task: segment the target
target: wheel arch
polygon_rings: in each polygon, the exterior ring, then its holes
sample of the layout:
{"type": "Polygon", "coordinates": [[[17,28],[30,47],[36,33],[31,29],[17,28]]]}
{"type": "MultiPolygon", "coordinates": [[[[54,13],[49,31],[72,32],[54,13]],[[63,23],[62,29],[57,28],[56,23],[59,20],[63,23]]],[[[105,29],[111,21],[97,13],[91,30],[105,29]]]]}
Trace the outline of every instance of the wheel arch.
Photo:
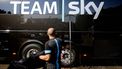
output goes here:
{"type": "Polygon", "coordinates": [[[79,59],[80,51],[79,53],[80,49],[78,48],[80,48],[78,44],[72,41],[68,40],[64,40],[64,44],[63,47],[64,45],[63,49],[72,49],[72,53],[73,52],[75,57],[73,58],[75,58],[71,64],[66,64],[68,65],[63,64],[61,65],[65,67],[70,66],[77,66],[79,63],[79,59]],[[70,43],[70,42],[71,42],[72,43],[70,43]],[[71,47],[70,45],[71,44],[71,47]]]}
{"type": "Polygon", "coordinates": [[[41,42],[41,41],[33,39],[29,39],[29,40],[24,41],[21,45],[18,52],[19,57],[21,58],[21,53],[23,49],[26,45],[31,44],[33,43],[38,44],[42,46],[43,49],[44,47],[43,48],[44,44],[44,43],[41,42]]]}

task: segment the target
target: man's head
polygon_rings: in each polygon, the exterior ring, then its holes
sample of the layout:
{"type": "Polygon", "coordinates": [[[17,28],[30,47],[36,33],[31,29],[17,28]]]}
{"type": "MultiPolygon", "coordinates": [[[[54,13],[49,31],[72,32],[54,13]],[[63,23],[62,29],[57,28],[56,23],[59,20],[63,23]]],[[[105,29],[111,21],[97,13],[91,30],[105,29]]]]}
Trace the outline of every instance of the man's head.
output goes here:
{"type": "Polygon", "coordinates": [[[48,36],[55,36],[55,29],[53,28],[48,28],[47,33],[48,36]]]}

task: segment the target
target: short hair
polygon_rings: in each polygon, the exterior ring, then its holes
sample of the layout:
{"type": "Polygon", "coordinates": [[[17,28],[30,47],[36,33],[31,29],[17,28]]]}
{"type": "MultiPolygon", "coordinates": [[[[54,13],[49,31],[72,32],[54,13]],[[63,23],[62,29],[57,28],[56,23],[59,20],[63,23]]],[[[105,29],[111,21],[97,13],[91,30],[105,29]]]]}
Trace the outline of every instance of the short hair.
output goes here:
{"type": "Polygon", "coordinates": [[[56,32],[55,28],[51,28],[53,27],[49,28],[48,27],[47,34],[47,35],[54,36],[55,36],[55,30],[56,32]]]}

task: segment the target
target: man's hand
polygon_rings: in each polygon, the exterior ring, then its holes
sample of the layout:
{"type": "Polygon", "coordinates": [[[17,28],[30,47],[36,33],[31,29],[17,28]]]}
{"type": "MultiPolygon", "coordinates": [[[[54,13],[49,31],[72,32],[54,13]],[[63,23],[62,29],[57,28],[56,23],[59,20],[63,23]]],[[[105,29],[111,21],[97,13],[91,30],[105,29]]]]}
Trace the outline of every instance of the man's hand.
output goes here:
{"type": "Polygon", "coordinates": [[[51,55],[49,54],[45,54],[47,55],[41,55],[40,54],[39,59],[46,61],[49,61],[51,55]]]}

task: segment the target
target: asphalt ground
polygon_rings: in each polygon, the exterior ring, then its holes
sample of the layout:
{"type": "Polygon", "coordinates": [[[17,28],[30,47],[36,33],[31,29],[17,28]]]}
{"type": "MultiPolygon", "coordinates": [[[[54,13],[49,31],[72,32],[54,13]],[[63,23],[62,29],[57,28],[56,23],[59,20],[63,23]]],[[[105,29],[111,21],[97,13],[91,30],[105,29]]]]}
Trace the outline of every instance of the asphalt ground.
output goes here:
{"type": "MultiPolygon", "coordinates": [[[[71,67],[64,68],[60,68],[63,69],[122,69],[122,66],[77,66],[79,67],[75,67],[69,68],[71,67]]],[[[6,68],[10,65],[8,64],[0,64],[0,69],[8,69],[6,68]]],[[[38,68],[41,69],[43,68],[38,68]]]]}

